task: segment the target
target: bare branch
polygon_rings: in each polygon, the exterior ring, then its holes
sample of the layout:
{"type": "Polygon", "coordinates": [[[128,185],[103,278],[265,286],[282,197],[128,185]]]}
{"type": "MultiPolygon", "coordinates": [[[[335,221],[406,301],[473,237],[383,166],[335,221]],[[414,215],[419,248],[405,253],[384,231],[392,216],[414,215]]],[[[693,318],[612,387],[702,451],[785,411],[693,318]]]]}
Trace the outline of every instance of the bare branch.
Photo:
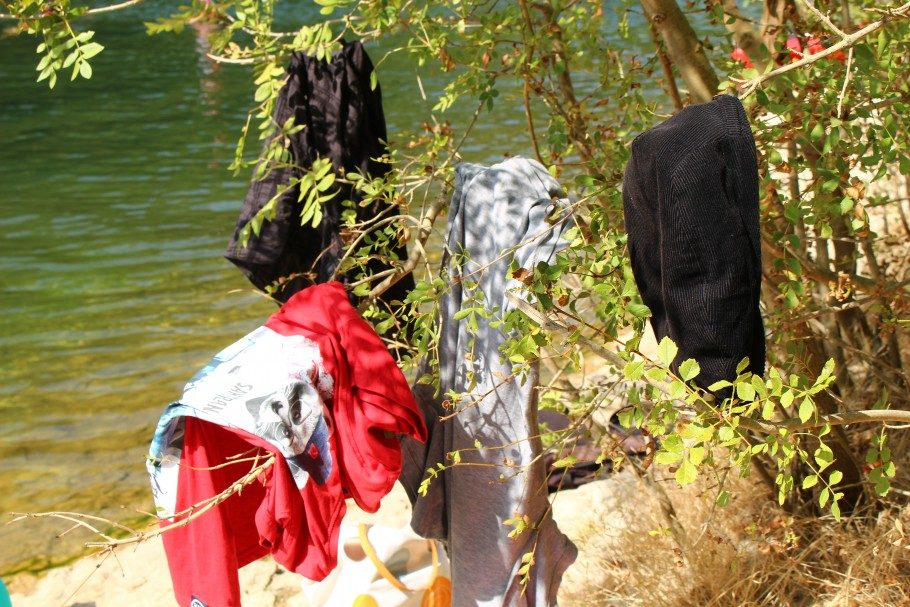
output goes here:
{"type": "MultiPolygon", "coordinates": [[[[85,12],[84,15],[91,15],[112,12],[125,9],[142,3],[145,0],[128,0],[124,2],[112,5],[90,9],[85,12]]],[[[18,20],[20,19],[29,18],[27,16],[8,14],[10,13],[0,13],[0,19],[5,19],[9,20],[14,19],[18,20]]]]}
{"type": "Polygon", "coordinates": [[[843,84],[838,99],[836,110],[836,116],[841,119],[845,117],[842,112],[843,103],[851,76],[854,52],[852,46],[848,52],[846,66],[846,72],[843,84]]]}
{"type": "Polygon", "coordinates": [[[835,24],[831,20],[829,16],[821,11],[814,5],[813,0],[803,0],[804,3],[809,10],[823,23],[827,26],[829,30],[835,33],[843,39],[849,36],[835,24]]]}
{"type": "Polygon", "coordinates": [[[186,515],[185,517],[169,525],[144,531],[138,531],[116,522],[100,517],[78,513],[64,512],[10,513],[15,517],[8,524],[32,518],[56,518],[71,522],[78,527],[82,527],[101,537],[104,541],[85,542],[86,547],[110,550],[123,545],[139,543],[159,536],[165,533],[185,526],[226,500],[232,495],[241,492],[243,488],[253,483],[267,469],[276,462],[275,455],[270,455],[259,464],[254,465],[251,470],[220,493],[216,495],[175,514],[175,518],[186,515]],[[101,522],[132,534],[124,538],[112,538],[87,521],[101,522]]]}

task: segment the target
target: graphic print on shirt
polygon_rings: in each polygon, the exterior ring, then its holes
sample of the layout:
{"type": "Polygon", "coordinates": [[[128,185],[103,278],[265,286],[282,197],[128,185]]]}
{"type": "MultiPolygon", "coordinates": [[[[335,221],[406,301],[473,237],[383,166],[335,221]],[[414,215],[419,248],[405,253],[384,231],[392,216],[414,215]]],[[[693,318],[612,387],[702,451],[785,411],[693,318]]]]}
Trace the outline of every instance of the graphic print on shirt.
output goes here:
{"type": "Polygon", "coordinates": [[[250,414],[256,421],[257,427],[254,434],[282,447],[285,454],[292,453],[296,455],[287,457],[287,461],[295,478],[309,474],[319,485],[323,485],[330,472],[331,457],[329,453],[328,430],[324,417],[307,409],[306,403],[316,401],[322,398],[311,381],[305,382],[298,381],[287,384],[284,389],[263,398],[259,397],[246,401],[246,406],[250,414]]]}
{"type": "Polygon", "coordinates": [[[184,417],[190,416],[231,428],[237,428],[266,439],[284,456],[297,486],[302,488],[311,477],[317,484],[323,484],[332,470],[332,458],[323,408],[332,402],[333,380],[324,369],[318,345],[302,336],[283,336],[265,327],[260,327],[220,352],[187,383],[180,401],[170,404],[161,417],[153,439],[147,464],[151,477],[156,506],[160,517],[172,518],[176,502],[178,467],[183,446],[184,417]]]}

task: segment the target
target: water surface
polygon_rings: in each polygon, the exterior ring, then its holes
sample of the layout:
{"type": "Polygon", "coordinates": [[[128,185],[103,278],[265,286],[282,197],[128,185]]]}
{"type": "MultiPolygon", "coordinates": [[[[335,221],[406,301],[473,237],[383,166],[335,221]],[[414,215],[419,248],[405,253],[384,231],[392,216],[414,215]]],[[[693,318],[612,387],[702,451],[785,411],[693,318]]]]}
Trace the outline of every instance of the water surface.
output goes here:
{"type": "MultiPolygon", "coordinates": [[[[35,41],[25,36],[0,38],[0,370],[0,511],[69,510],[122,519],[151,508],[144,458],[154,425],[164,405],[179,396],[183,383],[216,352],[261,323],[276,307],[253,293],[241,274],[221,258],[246,189],[248,174],[234,176],[226,170],[252,95],[247,68],[214,65],[200,55],[196,32],[148,37],[141,22],[167,13],[163,3],[150,2],[131,10],[92,19],[89,25],[108,49],[95,59],[93,80],[71,83],[62,78],[53,92],[35,81],[35,41]]],[[[24,566],[39,567],[69,557],[85,537],[74,532],[68,542],[54,539],[65,524],[33,521],[0,528],[0,575],[24,566]]],[[[390,135],[400,140],[429,117],[412,69],[397,60],[383,64],[380,74],[390,135]]],[[[504,98],[495,114],[484,116],[465,158],[489,162],[513,152],[524,120],[517,101],[504,98]]],[[[457,107],[447,118],[465,123],[474,107],[457,107]]],[[[423,83],[431,94],[442,81],[428,74],[423,83]]]]}

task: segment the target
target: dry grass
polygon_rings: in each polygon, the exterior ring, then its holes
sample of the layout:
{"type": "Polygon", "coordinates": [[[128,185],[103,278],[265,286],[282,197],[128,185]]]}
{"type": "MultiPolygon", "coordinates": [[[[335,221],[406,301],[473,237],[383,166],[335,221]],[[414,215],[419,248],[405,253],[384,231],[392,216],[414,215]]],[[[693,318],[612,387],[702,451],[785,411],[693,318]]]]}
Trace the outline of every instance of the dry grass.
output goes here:
{"type": "Polygon", "coordinates": [[[733,498],[725,510],[710,508],[712,491],[683,490],[663,481],[684,528],[689,530],[688,547],[684,551],[662,530],[667,525],[646,482],[635,480],[622,487],[611,515],[572,535],[582,550],[576,567],[581,567],[579,580],[560,595],[564,606],[699,606],[747,606],[880,607],[910,606],[910,507],[892,506],[874,515],[856,516],[838,523],[829,518],[788,516],[770,501],[763,488],[748,481],[737,481],[733,498]]]}

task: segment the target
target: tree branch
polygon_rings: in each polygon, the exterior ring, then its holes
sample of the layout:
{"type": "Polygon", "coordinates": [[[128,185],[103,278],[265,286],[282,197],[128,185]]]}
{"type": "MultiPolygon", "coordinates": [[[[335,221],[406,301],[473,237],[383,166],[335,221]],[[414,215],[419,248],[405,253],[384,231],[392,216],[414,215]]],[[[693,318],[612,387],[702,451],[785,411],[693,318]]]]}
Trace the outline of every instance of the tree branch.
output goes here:
{"type": "Polygon", "coordinates": [[[648,21],[654,24],[664,40],[668,54],[678,69],[693,99],[698,102],[710,101],[718,91],[719,80],[710,63],[695,32],[675,0],[640,0],[648,21]]]}
{"type": "MultiPolygon", "coordinates": [[[[894,410],[862,410],[856,411],[822,414],[813,419],[803,422],[798,419],[788,419],[777,422],[757,420],[752,418],[741,416],[735,418],[740,427],[764,434],[776,434],[783,429],[791,431],[822,428],[827,425],[836,426],[858,423],[875,423],[880,424],[892,422],[910,423],[910,411],[894,410]]],[[[531,304],[523,300],[513,293],[506,293],[508,299],[522,312],[544,329],[566,335],[575,335],[577,330],[566,325],[547,316],[531,304]]],[[[577,335],[578,340],[595,353],[614,366],[623,367],[628,363],[620,355],[589,339],[582,335],[577,335]]],[[[640,380],[660,390],[665,394],[669,392],[669,382],[653,380],[645,373],[640,380]]],[[[713,400],[712,395],[705,395],[706,399],[713,400]]]]}
{"type": "MultiPolygon", "coordinates": [[[[127,1],[112,5],[90,9],[81,14],[83,15],[91,15],[112,12],[125,9],[142,3],[145,0],[127,0],[127,1]]],[[[11,20],[17,20],[29,18],[27,16],[8,14],[10,13],[0,13],[0,19],[11,20]]]]}

